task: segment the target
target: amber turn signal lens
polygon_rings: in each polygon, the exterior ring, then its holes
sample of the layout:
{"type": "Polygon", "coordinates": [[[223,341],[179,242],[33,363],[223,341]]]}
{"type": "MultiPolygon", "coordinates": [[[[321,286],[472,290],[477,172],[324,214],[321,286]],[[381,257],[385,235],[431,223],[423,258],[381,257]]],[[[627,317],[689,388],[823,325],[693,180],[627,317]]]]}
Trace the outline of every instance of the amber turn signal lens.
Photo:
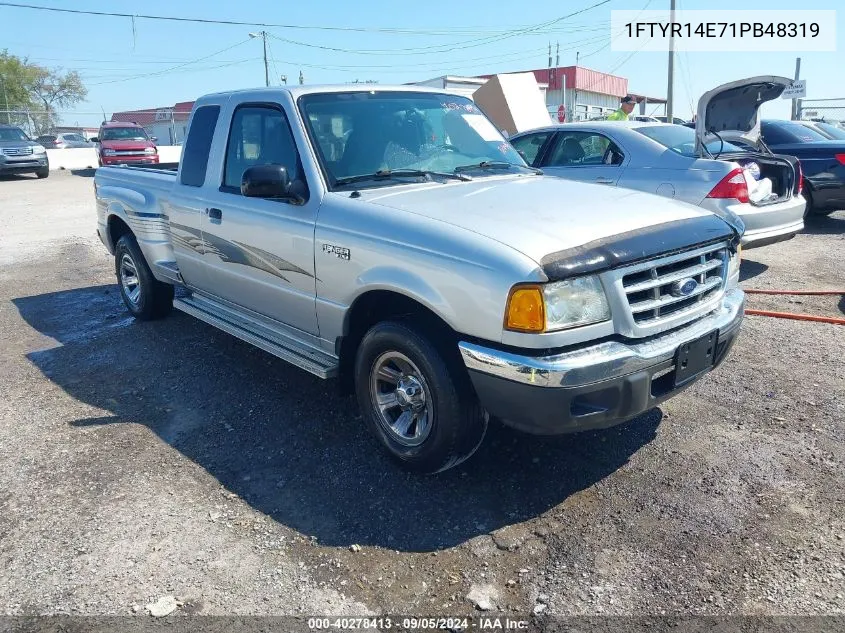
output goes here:
{"type": "Polygon", "coordinates": [[[539,333],[545,331],[545,310],[542,289],[538,286],[532,285],[530,286],[517,286],[512,289],[508,298],[505,317],[505,328],[509,330],[523,332],[539,333]]]}

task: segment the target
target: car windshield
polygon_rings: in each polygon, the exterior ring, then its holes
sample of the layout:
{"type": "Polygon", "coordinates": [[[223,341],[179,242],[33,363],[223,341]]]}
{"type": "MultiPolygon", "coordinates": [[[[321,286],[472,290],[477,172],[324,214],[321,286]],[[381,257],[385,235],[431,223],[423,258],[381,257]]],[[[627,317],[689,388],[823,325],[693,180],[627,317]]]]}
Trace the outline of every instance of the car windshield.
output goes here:
{"type": "MultiPolygon", "coordinates": [[[[695,157],[695,131],[687,126],[666,124],[666,125],[645,126],[635,128],[636,131],[648,137],[672,151],[679,154],[690,157],[695,157]]],[[[705,144],[707,151],[712,154],[725,153],[743,151],[740,147],[728,142],[723,143],[717,138],[711,138],[705,144]]]]}
{"type": "Polygon", "coordinates": [[[27,136],[21,129],[13,127],[9,128],[0,128],[0,141],[26,141],[30,140],[27,136]]]}
{"type": "Polygon", "coordinates": [[[822,131],[829,135],[831,138],[839,140],[845,140],[845,130],[835,125],[829,123],[823,122],[818,122],[814,124],[819,127],[822,131]]]}
{"type": "Polygon", "coordinates": [[[433,93],[390,91],[309,94],[299,98],[299,106],[306,121],[309,135],[319,151],[321,164],[330,183],[334,186],[366,181],[361,176],[379,173],[379,178],[367,183],[375,186],[397,184],[390,174],[426,172],[434,175],[460,173],[481,177],[514,171],[525,172],[531,169],[472,101],[464,97],[433,93]]]}
{"type": "Polygon", "coordinates": [[[142,128],[132,127],[112,127],[110,128],[104,128],[101,136],[101,140],[148,140],[148,137],[146,133],[142,128]]]}

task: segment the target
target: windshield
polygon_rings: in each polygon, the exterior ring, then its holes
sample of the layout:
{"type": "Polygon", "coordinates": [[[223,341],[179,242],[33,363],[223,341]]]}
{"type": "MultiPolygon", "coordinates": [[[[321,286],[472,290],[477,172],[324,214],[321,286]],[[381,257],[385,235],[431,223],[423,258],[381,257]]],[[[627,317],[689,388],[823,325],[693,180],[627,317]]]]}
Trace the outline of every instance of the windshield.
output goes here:
{"type": "Polygon", "coordinates": [[[100,140],[148,140],[148,137],[146,133],[142,128],[134,127],[113,127],[109,128],[104,128],[100,140]]]}
{"type": "Polygon", "coordinates": [[[0,141],[26,141],[30,140],[27,136],[21,129],[14,127],[10,128],[0,128],[0,141]]]}
{"type": "MultiPolygon", "coordinates": [[[[395,172],[403,170],[449,173],[472,170],[468,166],[478,166],[477,176],[493,175],[509,169],[522,170],[527,168],[525,162],[470,99],[453,95],[396,91],[389,92],[322,93],[303,96],[298,100],[313,143],[319,150],[320,161],[330,183],[370,174],[395,172]],[[485,169],[481,164],[495,164],[502,167],[496,170],[485,169]]],[[[389,179],[381,178],[374,185],[397,184],[389,179]]]]}
{"type": "MultiPolygon", "coordinates": [[[[689,127],[668,124],[666,125],[647,126],[635,128],[636,131],[648,137],[672,151],[679,154],[690,157],[695,157],[695,131],[689,127]]],[[[739,147],[726,141],[722,143],[718,138],[710,138],[705,144],[707,151],[714,155],[721,153],[744,151],[739,147]]]]}
{"type": "Polygon", "coordinates": [[[835,125],[829,123],[823,122],[818,122],[814,124],[819,127],[822,131],[829,135],[832,139],[845,140],[845,130],[835,125]]]}

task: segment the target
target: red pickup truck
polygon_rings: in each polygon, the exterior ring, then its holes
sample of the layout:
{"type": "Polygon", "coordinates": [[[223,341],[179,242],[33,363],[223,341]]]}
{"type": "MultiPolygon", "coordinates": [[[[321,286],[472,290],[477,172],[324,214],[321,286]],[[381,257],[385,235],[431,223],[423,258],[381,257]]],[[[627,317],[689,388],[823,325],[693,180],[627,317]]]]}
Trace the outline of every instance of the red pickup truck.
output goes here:
{"type": "Polygon", "coordinates": [[[123,164],[157,164],[159,159],[155,143],[156,138],[148,136],[145,130],[140,126],[134,123],[118,122],[104,122],[101,126],[97,137],[91,139],[97,146],[99,166],[123,164]]]}

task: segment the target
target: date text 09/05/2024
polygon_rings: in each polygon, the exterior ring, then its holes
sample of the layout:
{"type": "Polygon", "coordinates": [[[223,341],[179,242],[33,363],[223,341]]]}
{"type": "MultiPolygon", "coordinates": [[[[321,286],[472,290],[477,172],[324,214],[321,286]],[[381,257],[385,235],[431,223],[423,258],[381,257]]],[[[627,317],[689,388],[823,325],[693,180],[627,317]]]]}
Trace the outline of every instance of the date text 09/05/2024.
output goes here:
{"type": "Polygon", "coordinates": [[[476,618],[460,617],[403,617],[399,618],[381,617],[368,617],[308,618],[307,623],[308,628],[313,631],[324,630],[396,630],[445,630],[449,631],[488,630],[525,630],[528,626],[528,620],[505,617],[485,617],[476,618]]]}
{"type": "Polygon", "coordinates": [[[630,22],[625,24],[628,38],[645,36],[652,38],[658,37],[701,38],[748,37],[753,38],[795,38],[818,37],[820,32],[819,23],[751,22],[703,22],[699,23],[657,22],[630,22]]]}

